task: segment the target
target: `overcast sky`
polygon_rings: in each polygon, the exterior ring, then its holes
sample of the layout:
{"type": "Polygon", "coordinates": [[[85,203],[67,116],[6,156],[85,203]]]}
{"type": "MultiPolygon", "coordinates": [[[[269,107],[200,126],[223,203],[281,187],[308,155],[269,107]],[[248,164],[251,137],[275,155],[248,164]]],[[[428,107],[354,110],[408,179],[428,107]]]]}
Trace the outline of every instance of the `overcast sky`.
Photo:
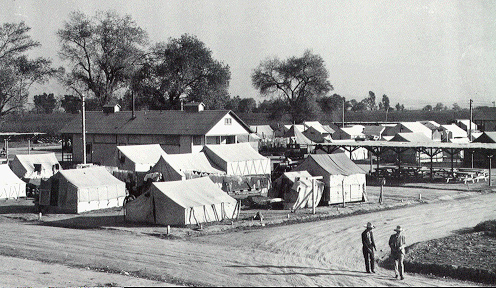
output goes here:
{"type": "MultiPolygon", "coordinates": [[[[468,107],[469,98],[474,99],[474,105],[493,105],[491,101],[496,101],[496,0],[462,0],[458,1],[410,0],[406,1],[372,0],[303,0],[299,1],[251,0],[160,1],[156,0],[1,0],[0,23],[25,21],[32,28],[30,35],[43,45],[31,55],[51,58],[56,66],[64,65],[56,55],[60,47],[55,34],[63,25],[71,11],[78,10],[92,16],[99,10],[114,9],[121,15],[130,14],[140,27],[147,31],[152,43],[166,41],[186,33],[195,35],[213,51],[214,58],[230,66],[231,72],[230,92],[232,96],[249,97],[261,100],[251,83],[250,76],[253,70],[263,59],[276,56],[282,59],[292,56],[301,56],[306,49],[322,56],[330,75],[329,80],[335,88],[333,92],[359,101],[368,96],[368,91],[374,91],[378,99],[387,94],[393,106],[399,102],[410,108],[421,108],[428,104],[434,105],[439,102],[451,107],[456,102],[462,107],[468,107]]],[[[37,87],[31,94],[47,92],[65,93],[55,82],[49,86],[37,87]]]]}

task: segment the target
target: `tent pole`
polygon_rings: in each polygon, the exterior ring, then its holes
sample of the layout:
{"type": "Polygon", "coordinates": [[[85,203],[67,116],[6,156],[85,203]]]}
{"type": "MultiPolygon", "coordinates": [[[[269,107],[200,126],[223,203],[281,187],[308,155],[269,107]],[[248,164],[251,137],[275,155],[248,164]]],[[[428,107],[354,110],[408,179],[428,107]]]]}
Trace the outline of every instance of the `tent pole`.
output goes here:
{"type": "Polygon", "coordinates": [[[312,214],[315,214],[316,213],[315,200],[315,180],[313,177],[312,182],[312,214]]]}
{"type": "Polygon", "coordinates": [[[343,204],[343,208],[347,207],[345,205],[345,193],[344,182],[344,178],[342,181],[342,192],[343,204]]]}

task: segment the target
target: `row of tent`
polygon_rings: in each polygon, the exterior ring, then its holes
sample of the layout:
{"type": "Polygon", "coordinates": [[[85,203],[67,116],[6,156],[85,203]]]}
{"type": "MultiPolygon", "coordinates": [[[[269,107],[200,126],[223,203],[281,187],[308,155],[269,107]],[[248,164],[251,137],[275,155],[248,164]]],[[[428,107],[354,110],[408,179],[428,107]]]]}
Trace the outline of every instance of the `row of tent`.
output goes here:
{"type": "Polygon", "coordinates": [[[0,200],[12,199],[16,199],[27,196],[26,187],[26,183],[36,182],[38,185],[42,179],[50,177],[60,170],[60,165],[54,153],[49,153],[45,154],[39,154],[17,155],[14,158],[9,164],[0,164],[0,200]]]}
{"type": "MultiPolygon", "coordinates": [[[[151,203],[159,205],[157,201],[167,199],[172,210],[166,213],[172,213],[180,208],[172,208],[173,202],[192,213],[191,217],[177,216],[170,218],[162,217],[157,214],[163,212],[155,209],[153,222],[163,224],[188,224],[199,221],[208,221],[236,217],[236,200],[225,193],[207,177],[184,181],[188,172],[202,171],[203,173],[219,175],[260,174],[270,174],[270,160],[260,155],[249,146],[241,144],[225,149],[205,149],[203,153],[175,155],[166,155],[159,145],[139,145],[147,147],[121,147],[118,161],[122,168],[136,170],[147,170],[151,167],[164,174],[169,182],[154,183],[143,197],[130,206],[128,214],[130,220],[141,218],[135,213],[143,214],[144,207],[138,203],[151,203]],[[153,202],[140,201],[147,195],[152,195],[153,202]],[[177,223],[171,219],[182,219],[184,223],[177,223]],[[200,191],[196,187],[205,187],[200,191]],[[197,193],[202,193],[203,197],[199,197],[197,193]],[[157,154],[159,160],[153,165],[157,158],[157,154]],[[169,219],[165,222],[160,222],[164,219],[169,219]],[[223,200],[217,204],[213,202],[223,200]]],[[[56,211],[71,213],[79,213],[96,209],[109,208],[123,205],[126,194],[126,188],[125,183],[117,179],[104,167],[92,167],[81,169],[62,170],[55,160],[52,164],[47,161],[42,161],[47,155],[39,154],[35,155],[19,155],[15,158],[28,158],[30,161],[22,161],[25,165],[12,165],[16,167],[23,167],[22,175],[24,179],[30,178],[49,178],[40,184],[40,205],[54,207],[56,211]],[[35,168],[41,163],[45,163],[41,169],[35,168]],[[58,170],[50,169],[56,166],[58,170]]],[[[25,183],[17,178],[19,183],[25,188],[25,183]]],[[[12,194],[13,188],[5,192],[12,194]]],[[[25,196],[25,192],[17,195],[25,196]]]]}
{"type": "Polygon", "coordinates": [[[121,170],[128,170],[136,172],[154,172],[164,170],[165,173],[171,175],[171,180],[184,178],[183,171],[197,171],[215,174],[244,176],[242,175],[267,175],[271,173],[271,168],[270,159],[261,155],[251,147],[250,143],[237,143],[239,144],[216,145],[206,145],[201,152],[196,153],[174,154],[168,154],[163,151],[159,144],[117,146],[116,166],[121,170]]]}
{"type": "MultiPolygon", "coordinates": [[[[136,199],[126,204],[126,220],[166,225],[180,225],[197,224],[205,222],[237,218],[239,211],[236,200],[224,192],[207,177],[195,179],[164,182],[154,182],[146,192],[136,199]]],[[[77,169],[61,170],[50,178],[42,182],[40,188],[40,205],[52,207],[56,212],[71,213],[80,213],[93,210],[117,207],[123,206],[127,195],[125,183],[114,177],[104,166],[92,166],[87,168],[77,169]]]]}
{"type": "MultiPolygon", "coordinates": [[[[219,188],[209,177],[187,178],[186,174],[194,170],[220,175],[241,173],[267,173],[270,169],[270,162],[257,156],[257,152],[237,144],[227,149],[204,149],[203,153],[170,155],[159,152],[159,159],[149,171],[160,171],[169,182],[154,182],[148,190],[139,197],[126,205],[126,219],[130,221],[140,221],[171,225],[182,225],[236,218],[239,212],[237,201],[219,188]]],[[[288,209],[308,208],[312,203],[322,202],[328,204],[361,201],[365,192],[365,172],[358,167],[343,153],[310,155],[291,172],[286,173],[275,184],[270,196],[283,198],[288,209]],[[312,176],[322,176],[322,181],[312,181],[312,176]],[[285,181],[284,185],[277,184],[285,181]]],[[[58,211],[77,213],[98,209],[122,206],[126,195],[125,183],[117,179],[104,167],[95,166],[82,169],[59,170],[47,180],[41,183],[40,205],[56,207],[58,211]]],[[[150,167],[154,160],[142,153],[135,157],[125,148],[120,152],[129,162],[120,163],[135,165],[124,168],[150,167]]],[[[17,178],[19,187],[5,188],[1,194],[26,196],[21,191],[24,184],[17,178]]],[[[36,164],[47,155],[31,155],[29,163],[36,164]]],[[[39,177],[42,173],[25,171],[24,176],[39,177]]],[[[48,163],[45,168],[53,167],[56,163],[48,163]]],[[[17,177],[12,171],[13,178],[17,177]]],[[[138,147],[126,147],[136,149],[138,147]]]]}

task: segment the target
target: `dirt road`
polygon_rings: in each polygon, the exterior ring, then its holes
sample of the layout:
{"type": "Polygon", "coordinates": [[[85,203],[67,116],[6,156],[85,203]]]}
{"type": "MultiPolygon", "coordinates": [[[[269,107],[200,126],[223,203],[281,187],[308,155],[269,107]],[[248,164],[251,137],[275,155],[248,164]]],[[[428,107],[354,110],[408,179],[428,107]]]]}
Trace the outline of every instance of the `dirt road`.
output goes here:
{"type": "Polygon", "coordinates": [[[435,203],[395,210],[385,211],[330,220],[219,235],[213,235],[185,240],[167,240],[115,230],[89,230],[42,226],[32,223],[7,221],[0,224],[0,254],[29,258],[35,260],[45,260],[81,267],[87,266],[154,278],[160,276],[165,281],[180,284],[193,284],[227,286],[376,286],[455,286],[468,284],[452,280],[447,280],[409,274],[404,282],[392,278],[393,272],[379,268],[377,274],[371,275],[365,274],[362,260],[360,234],[366,221],[371,221],[377,227],[374,232],[379,251],[379,257],[386,255],[388,238],[396,225],[404,225],[407,242],[411,243],[446,236],[460,229],[471,227],[483,220],[496,218],[496,194],[487,194],[470,198],[435,203]]]}

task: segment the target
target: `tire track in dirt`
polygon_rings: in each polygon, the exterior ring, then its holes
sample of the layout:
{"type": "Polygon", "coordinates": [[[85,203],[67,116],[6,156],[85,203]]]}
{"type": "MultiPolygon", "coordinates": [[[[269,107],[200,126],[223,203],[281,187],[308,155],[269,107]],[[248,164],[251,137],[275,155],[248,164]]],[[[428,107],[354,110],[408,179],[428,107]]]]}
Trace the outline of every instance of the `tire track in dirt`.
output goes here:
{"type": "Polygon", "coordinates": [[[404,226],[408,244],[449,235],[456,230],[473,226],[481,221],[496,218],[496,193],[471,198],[442,202],[323,221],[313,222],[248,231],[200,237],[187,240],[168,240],[109,230],[81,230],[21,223],[0,222],[0,254],[17,256],[37,260],[46,260],[69,265],[109,268],[115,271],[126,271],[141,275],[160,276],[165,280],[204,285],[229,286],[427,286],[451,286],[468,285],[464,282],[427,277],[419,275],[409,275],[405,281],[401,282],[392,278],[393,272],[379,268],[377,274],[369,275],[364,273],[360,235],[366,222],[371,221],[376,227],[374,234],[379,251],[376,256],[383,257],[387,254],[387,241],[397,224],[404,226]]]}

